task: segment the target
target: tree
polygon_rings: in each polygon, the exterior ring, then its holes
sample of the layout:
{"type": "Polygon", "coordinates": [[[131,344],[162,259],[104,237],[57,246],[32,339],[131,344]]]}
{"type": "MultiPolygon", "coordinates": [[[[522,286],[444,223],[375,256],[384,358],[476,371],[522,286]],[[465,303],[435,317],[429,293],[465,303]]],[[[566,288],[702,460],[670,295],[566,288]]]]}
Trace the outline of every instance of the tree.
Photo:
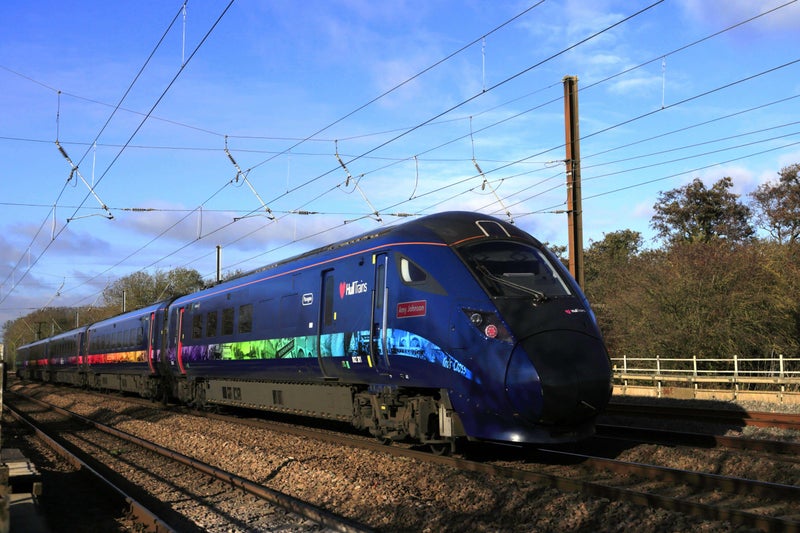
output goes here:
{"type": "Polygon", "coordinates": [[[158,271],[153,275],[140,271],[119,279],[103,291],[103,298],[107,305],[121,310],[124,296],[126,310],[141,308],[159,301],[187,294],[202,289],[205,285],[201,276],[195,269],[178,268],[168,272],[158,271]]]}
{"type": "Polygon", "coordinates": [[[625,336],[639,327],[631,323],[631,319],[638,319],[638,315],[629,312],[629,301],[638,302],[637,294],[638,288],[635,280],[640,271],[635,265],[641,248],[642,238],[639,232],[626,229],[605,234],[601,241],[592,241],[584,254],[585,272],[585,285],[584,290],[592,305],[609,349],[611,353],[616,353],[626,345],[625,336]]]}
{"type": "Polygon", "coordinates": [[[659,194],[658,202],[654,206],[655,214],[651,220],[651,226],[658,232],[658,236],[673,244],[681,242],[708,242],[719,239],[735,242],[743,242],[752,238],[755,232],[749,221],[751,210],[739,201],[739,196],[728,191],[733,185],[731,177],[724,177],[708,189],[699,178],[695,178],[691,184],[659,194]]]}
{"type": "Polygon", "coordinates": [[[584,255],[587,285],[593,285],[595,289],[605,284],[601,283],[591,283],[599,278],[608,278],[615,275],[618,270],[640,252],[642,244],[642,236],[640,232],[627,229],[604,234],[603,241],[590,241],[590,245],[584,255]]]}
{"type": "Polygon", "coordinates": [[[639,253],[642,245],[642,236],[640,232],[627,229],[604,234],[602,241],[590,241],[590,246],[586,253],[594,257],[603,258],[611,262],[626,261],[631,257],[639,253]]]}
{"type": "Polygon", "coordinates": [[[777,183],[766,183],[761,185],[750,195],[753,201],[757,224],[768,232],[772,238],[781,244],[786,243],[794,243],[800,241],[800,178],[798,174],[800,170],[800,164],[795,164],[784,168],[779,173],[780,178],[777,183]]]}
{"type": "Polygon", "coordinates": [[[768,357],[773,353],[796,354],[800,348],[800,265],[790,247],[756,240],[733,246],[721,239],[706,243],[676,243],[666,249],[641,252],[626,262],[618,262],[613,269],[587,283],[587,292],[612,355],[683,357],[690,355],[713,357],[734,355],[768,357]]]}
{"type": "Polygon", "coordinates": [[[541,243],[556,256],[562,263],[566,268],[569,268],[569,260],[567,250],[567,246],[563,245],[558,245],[547,242],[541,243]]]}

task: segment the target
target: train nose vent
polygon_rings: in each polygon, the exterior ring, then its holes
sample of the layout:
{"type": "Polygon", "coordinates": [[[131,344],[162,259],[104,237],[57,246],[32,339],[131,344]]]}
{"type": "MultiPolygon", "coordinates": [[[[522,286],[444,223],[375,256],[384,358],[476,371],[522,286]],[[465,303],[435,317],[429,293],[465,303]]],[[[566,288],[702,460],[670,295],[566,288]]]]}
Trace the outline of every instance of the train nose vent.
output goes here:
{"type": "Polygon", "coordinates": [[[608,400],[610,370],[605,352],[600,341],[595,338],[570,331],[568,342],[564,338],[565,332],[548,332],[532,336],[515,348],[510,359],[506,379],[506,388],[509,400],[519,415],[533,422],[556,425],[568,425],[583,422],[596,416],[605,406],[608,400]]]}

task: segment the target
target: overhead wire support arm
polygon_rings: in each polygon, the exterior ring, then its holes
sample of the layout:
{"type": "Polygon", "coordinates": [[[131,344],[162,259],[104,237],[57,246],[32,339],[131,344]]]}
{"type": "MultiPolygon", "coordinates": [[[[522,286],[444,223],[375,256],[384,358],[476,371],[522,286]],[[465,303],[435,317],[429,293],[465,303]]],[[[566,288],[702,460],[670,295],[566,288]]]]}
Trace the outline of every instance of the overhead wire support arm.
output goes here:
{"type": "Polygon", "coordinates": [[[344,186],[348,187],[351,180],[353,180],[354,188],[359,191],[360,194],[364,200],[372,210],[372,213],[378,222],[383,223],[383,220],[379,212],[368,199],[366,195],[360,187],[358,182],[363,175],[357,179],[353,179],[346,165],[338,153],[338,140],[335,140],[335,156],[341,166],[344,170],[346,175],[346,180],[344,186]]]}
{"type": "Polygon", "coordinates": [[[514,224],[514,220],[510,212],[492,185],[487,179],[484,173],[478,163],[475,157],[474,141],[472,129],[472,118],[470,115],[470,136],[472,147],[472,161],[476,169],[482,178],[483,180],[481,187],[481,190],[485,190],[487,185],[497,201],[499,203],[509,220],[509,223],[514,224]]]}
{"type": "MultiPolygon", "coordinates": [[[[70,175],[67,179],[67,184],[76,175],[81,179],[89,191],[94,197],[100,205],[100,206],[106,213],[106,215],[101,215],[110,220],[115,218],[106,205],[95,192],[94,187],[87,182],[80,172],[78,168],[73,162],[63,147],[57,139],[55,143],[59,151],[71,167],[70,175]]],[[[86,218],[84,217],[71,217],[66,220],[69,222],[78,218],[86,218]]],[[[90,217],[94,215],[86,215],[90,217]]]]}
{"type": "MultiPolygon", "coordinates": [[[[225,144],[224,151],[235,168],[237,172],[235,177],[230,181],[238,183],[240,176],[244,183],[246,183],[252,192],[259,201],[267,216],[271,220],[277,220],[273,213],[260,196],[251,183],[247,178],[247,174],[242,170],[230,152],[227,145],[227,135],[225,138],[225,144]]],[[[238,218],[233,219],[238,220],[243,217],[238,218]]]]}

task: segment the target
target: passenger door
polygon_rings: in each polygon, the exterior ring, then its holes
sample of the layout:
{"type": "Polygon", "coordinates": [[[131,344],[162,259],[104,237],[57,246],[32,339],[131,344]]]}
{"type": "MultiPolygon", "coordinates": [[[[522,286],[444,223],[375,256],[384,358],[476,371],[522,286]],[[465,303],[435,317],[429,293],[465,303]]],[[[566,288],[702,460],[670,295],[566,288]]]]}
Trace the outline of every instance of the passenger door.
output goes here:
{"type": "MultiPolygon", "coordinates": [[[[333,268],[322,272],[322,301],[320,307],[320,311],[316,351],[320,368],[325,379],[333,379],[331,375],[334,369],[330,366],[333,364],[332,357],[339,354],[333,352],[330,346],[332,342],[331,336],[336,334],[336,312],[334,308],[336,289],[333,268]]],[[[302,296],[304,306],[313,304],[313,294],[308,293],[302,296]]]]}
{"type": "Polygon", "coordinates": [[[389,367],[387,333],[389,289],[387,285],[387,276],[389,257],[387,252],[373,255],[374,275],[374,282],[372,294],[372,303],[370,339],[370,356],[379,371],[388,371],[389,367]]]}

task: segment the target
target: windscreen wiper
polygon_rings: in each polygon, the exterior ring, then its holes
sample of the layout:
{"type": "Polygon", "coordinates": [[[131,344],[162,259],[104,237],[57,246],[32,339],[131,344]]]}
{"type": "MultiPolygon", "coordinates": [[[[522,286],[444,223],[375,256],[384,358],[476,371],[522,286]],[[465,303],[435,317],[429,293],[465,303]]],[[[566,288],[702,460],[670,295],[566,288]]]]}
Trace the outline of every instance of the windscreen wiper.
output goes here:
{"type": "Polygon", "coordinates": [[[546,301],[549,299],[545,293],[536,289],[515,283],[509,280],[491,273],[485,266],[479,265],[477,268],[484,276],[491,280],[519,291],[525,293],[532,295],[534,297],[534,301],[538,303],[546,301]]]}

